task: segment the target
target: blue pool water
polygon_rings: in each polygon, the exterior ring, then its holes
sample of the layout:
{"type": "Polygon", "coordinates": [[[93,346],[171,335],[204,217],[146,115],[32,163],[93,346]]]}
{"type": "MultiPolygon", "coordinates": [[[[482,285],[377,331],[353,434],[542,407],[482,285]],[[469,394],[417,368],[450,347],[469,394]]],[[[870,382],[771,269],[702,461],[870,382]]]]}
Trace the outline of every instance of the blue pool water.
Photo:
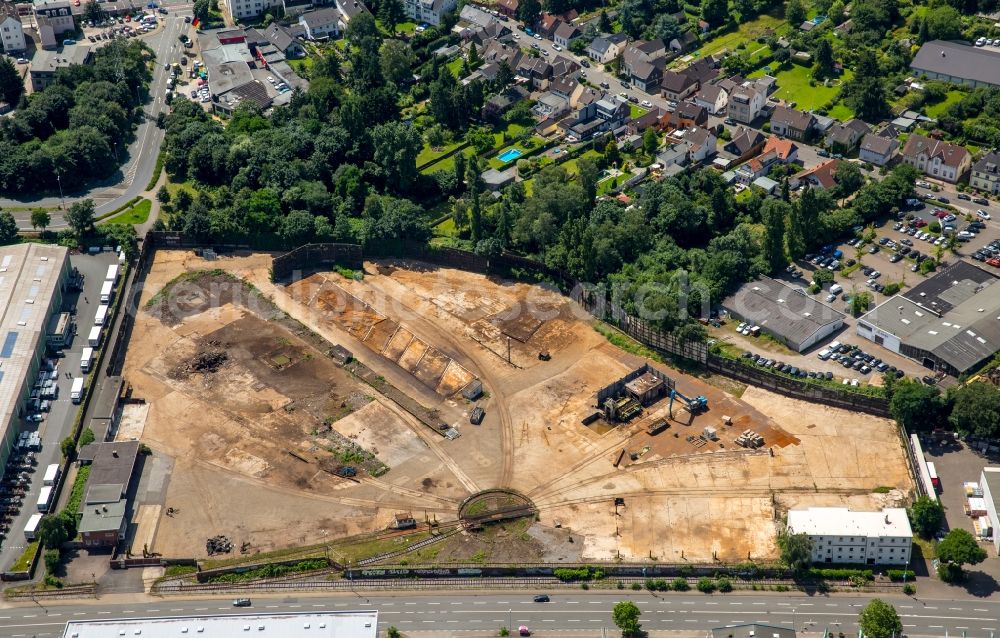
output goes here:
{"type": "Polygon", "coordinates": [[[522,151],[516,148],[509,148],[505,150],[505,151],[498,155],[498,159],[503,162],[507,163],[517,159],[522,155],[522,151]]]}

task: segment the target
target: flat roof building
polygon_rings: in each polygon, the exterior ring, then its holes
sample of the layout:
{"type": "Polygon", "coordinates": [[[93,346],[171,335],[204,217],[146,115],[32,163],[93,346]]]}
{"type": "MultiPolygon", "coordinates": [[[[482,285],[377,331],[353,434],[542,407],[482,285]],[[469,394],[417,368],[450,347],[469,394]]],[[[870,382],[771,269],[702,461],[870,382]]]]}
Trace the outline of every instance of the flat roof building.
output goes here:
{"type": "Polygon", "coordinates": [[[846,508],[826,507],[814,507],[800,510],[788,510],[787,527],[790,534],[807,534],[812,542],[812,563],[887,565],[905,565],[909,563],[913,536],[906,511],[902,508],[886,508],[881,511],[862,512],[852,511],[846,508]]]}
{"type": "Polygon", "coordinates": [[[15,444],[19,431],[18,422],[44,356],[46,334],[50,316],[61,309],[63,292],[69,278],[70,269],[66,247],[29,243],[0,247],[0,467],[4,466],[15,444]]]}
{"type": "Polygon", "coordinates": [[[790,287],[765,276],[757,280],[747,283],[723,301],[723,307],[738,319],[751,322],[798,352],[807,350],[842,327],[845,315],[806,294],[803,290],[790,287]]]}
{"type": "Polygon", "coordinates": [[[987,512],[993,530],[992,537],[995,552],[1000,555],[1000,520],[1000,467],[987,467],[982,470],[980,482],[987,512]]]}
{"type": "Polygon", "coordinates": [[[91,468],[81,506],[81,518],[77,528],[86,547],[114,547],[119,541],[124,539],[128,521],[128,492],[134,476],[140,445],[138,441],[91,443],[82,447],[78,456],[81,464],[90,464],[91,468]]]}
{"type": "Polygon", "coordinates": [[[937,79],[958,84],[963,84],[973,87],[985,87],[1000,86],[1000,53],[990,49],[975,47],[950,41],[934,40],[924,44],[914,57],[910,65],[914,72],[932,79],[937,79]]]}
{"type": "Polygon", "coordinates": [[[711,634],[712,638],[795,638],[796,632],[794,628],[757,623],[749,623],[726,626],[712,629],[711,634]]]}
{"type": "Polygon", "coordinates": [[[162,617],[73,621],[67,623],[62,638],[103,638],[122,635],[140,635],[144,638],[174,638],[187,635],[203,638],[241,638],[250,633],[261,638],[377,638],[378,612],[374,611],[356,611],[213,615],[177,617],[162,617]]]}
{"type": "Polygon", "coordinates": [[[918,284],[903,294],[894,296],[860,318],[857,323],[858,334],[888,349],[918,361],[928,368],[956,375],[966,372],[1000,350],[1000,278],[965,261],[959,260],[934,276],[918,284]]]}

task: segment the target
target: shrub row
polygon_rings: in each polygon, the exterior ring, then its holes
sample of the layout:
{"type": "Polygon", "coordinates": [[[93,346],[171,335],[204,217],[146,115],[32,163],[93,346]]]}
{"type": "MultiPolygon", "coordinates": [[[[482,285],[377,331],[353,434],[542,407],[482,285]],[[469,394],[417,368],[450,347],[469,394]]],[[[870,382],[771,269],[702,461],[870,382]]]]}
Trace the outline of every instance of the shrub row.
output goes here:
{"type": "Polygon", "coordinates": [[[329,566],[327,559],[316,558],[314,559],[307,559],[291,565],[281,565],[273,564],[265,565],[255,569],[238,573],[229,573],[211,577],[208,582],[216,583],[235,582],[240,582],[266,578],[275,578],[289,574],[316,570],[325,568],[329,566]]]}
{"type": "Polygon", "coordinates": [[[913,581],[915,578],[915,572],[912,570],[897,570],[894,569],[886,571],[890,579],[895,582],[904,581],[913,581]]]}
{"type": "Polygon", "coordinates": [[[586,566],[578,569],[562,568],[554,570],[553,575],[563,582],[568,582],[594,580],[599,580],[604,577],[604,573],[602,569],[596,567],[586,566]]]}

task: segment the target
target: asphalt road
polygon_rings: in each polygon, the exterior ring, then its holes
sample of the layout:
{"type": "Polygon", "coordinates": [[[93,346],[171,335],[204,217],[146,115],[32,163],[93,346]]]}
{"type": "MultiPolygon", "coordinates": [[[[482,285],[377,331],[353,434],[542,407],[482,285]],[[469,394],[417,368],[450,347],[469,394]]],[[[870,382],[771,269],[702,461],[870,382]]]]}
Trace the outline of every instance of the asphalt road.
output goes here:
{"type": "MultiPolygon", "coordinates": [[[[183,21],[183,15],[191,13],[189,8],[160,17],[165,27],[143,39],[153,50],[156,56],[153,77],[150,87],[150,100],[145,107],[145,117],[136,130],[134,139],[127,149],[126,161],[120,170],[119,179],[116,183],[100,185],[81,193],[67,193],[65,199],[66,207],[79,199],[90,198],[94,200],[99,214],[113,210],[143,192],[155,166],[158,153],[165,132],[156,127],[156,116],[166,108],[164,100],[168,75],[162,65],[179,60],[181,47],[178,37],[188,25],[183,21]]],[[[10,207],[19,208],[40,206],[54,209],[60,205],[62,199],[57,196],[35,197],[28,196],[18,199],[0,198],[0,207],[10,207]]],[[[20,229],[30,229],[30,211],[24,210],[13,213],[20,229]]],[[[51,211],[52,222],[48,229],[57,230],[67,227],[60,211],[51,211]]]]}
{"type": "MultiPolygon", "coordinates": [[[[126,618],[169,615],[176,616],[328,610],[379,609],[381,630],[392,624],[404,632],[463,630],[495,631],[500,625],[527,626],[536,635],[555,630],[614,629],[610,612],[615,601],[633,599],[642,611],[642,626],[648,630],[703,630],[726,625],[755,622],[789,626],[804,631],[821,633],[826,629],[853,637],[857,633],[856,618],[871,596],[832,597],[687,594],[653,595],[646,592],[552,592],[550,603],[533,603],[529,593],[509,592],[473,594],[381,594],[367,598],[364,593],[339,595],[255,597],[252,608],[232,608],[230,599],[181,600],[170,598],[141,602],[119,602],[108,599],[57,605],[44,602],[0,609],[0,637],[60,635],[67,620],[126,618]]],[[[886,597],[899,611],[907,635],[963,635],[990,638],[1000,625],[1000,601],[963,600],[959,601],[886,597]]]]}

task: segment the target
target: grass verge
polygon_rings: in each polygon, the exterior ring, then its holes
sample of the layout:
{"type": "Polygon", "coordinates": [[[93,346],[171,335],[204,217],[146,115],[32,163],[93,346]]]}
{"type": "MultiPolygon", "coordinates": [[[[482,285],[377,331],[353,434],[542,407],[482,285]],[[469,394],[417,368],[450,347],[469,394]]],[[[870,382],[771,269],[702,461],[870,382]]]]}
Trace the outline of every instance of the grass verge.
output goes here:
{"type": "Polygon", "coordinates": [[[165,151],[161,150],[158,154],[154,169],[149,181],[146,186],[145,190],[148,191],[152,190],[155,186],[163,169],[165,161],[165,151]]]}
{"type": "Polygon", "coordinates": [[[143,198],[113,217],[107,218],[100,223],[104,224],[119,224],[138,225],[146,222],[151,211],[152,201],[148,199],[143,198]]]}
{"type": "Polygon", "coordinates": [[[29,543],[26,547],[24,551],[14,563],[9,570],[11,572],[25,572],[29,570],[35,558],[35,556],[40,550],[40,544],[38,539],[29,543]]]}

